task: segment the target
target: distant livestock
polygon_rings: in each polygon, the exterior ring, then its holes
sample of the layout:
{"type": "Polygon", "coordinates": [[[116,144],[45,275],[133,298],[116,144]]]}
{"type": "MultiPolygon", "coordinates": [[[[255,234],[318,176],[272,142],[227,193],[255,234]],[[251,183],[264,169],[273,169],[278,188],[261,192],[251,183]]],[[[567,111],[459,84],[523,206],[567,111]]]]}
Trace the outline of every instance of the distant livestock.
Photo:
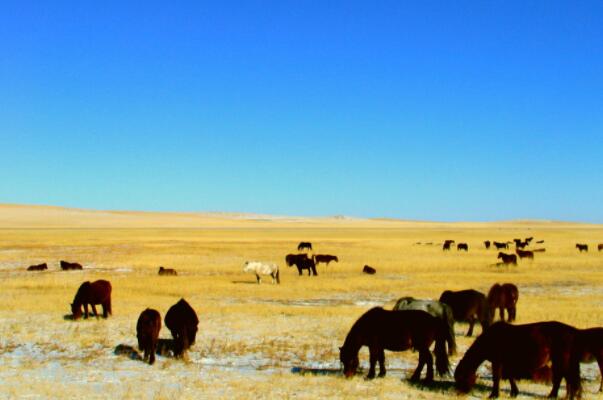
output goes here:
{"type": "Polygon", "coordinates": [[[308,257],[306,254],[302,253],[300,254],[290,254],[286,256],[286,264],[290,267],[295,265],[298,270],[300,277],[304,269],[308,269],[308,276],[312,275],[317,276],[316,265],[313,259],[308,257]]]}
{"type": "Polygon", "coordinates": [[[427,312],[431,315],[444,321],[449,330],[448,347],[448,354],[453,356],[456,352],[456,344],[454,330],[454,317],[452,309],[447,304],[434,300],[424,299],[416,299],[412,297],[401,297],[396,303],[392,309],[397,311],[404,310],[421,310],[427,312]]]}
{"type": "Polygon", "coordinates": [[[297,248],[299,250],[297,251],[308,250],[312,250],[312,244],[309,242],[300,242],[297,248]]]}
{"type": "Polygon", "coordinates": [[[508,243],[504,242],[500,242],[494,241],[493,243],[496,249],[507,249],[509,248],[508,243]]]}
{"type": "Polygon", "coordinates": [[[603,243],[599,244],[598,243],[597,249],[598,247],[598,251],[602,251],[603,249],[603,243]]]}
{"type": "Polygon", "coordinates": [[[367,265],[366,264],[363,268],[362,272],[368,274],[372,275],[376,273],[376,269],[367,265]]]}
{"type": "Polygon", "coordinates": [[[60,266],[62,270],[82,270],[83,268],[81,264],[77,263],[72,263],[65,261],[61,260],[60,262],[60,266]]]}
{"type": "Polygon", "coordinates": [[[519,296],[519,292],[517,286],[511,283],[500,284],[496,283],[491,288],[487,297],[488,303],[490,310],[490,314],[494,317],[497,308],[499,311],[500,319],[505,322],[504,311],[506,309],[508,316],[507,322],[513,322],[516,318],[516,306],[519,296]]]}
{"type": "Polygon", "coordinates": [[[271,263],[265,263],[257,261],[247,261],[244,263],[243,270],[244,272],[253,273],[256,275],[257,283],[259,284],[261,283],[261,279],[260,275],[270,275],[272,279],[272,284],[279,283],[280,285],[279,269],[277,264],[271,263]]]}
{"type": "Polygon", "coordinates": [[[538,244],[542,244],[546,241],[544,240],[539,240],[535,242],[538,244]]]}
{"type": "Polygon", "coordinates": [[[490,325],[492,321],[492,316],[489,309],[486,297],[483,293],[472,289],[456,291],[445,290],[440,296],[439,301],[448,305],[452,310],[455,321],[464,322],[469,322],[469,329],[466,336],[472,336],[474,325],[476,320],[480,322],[482,328],[482,332],[486,330],[490,325]]]}
{"type": "Polygon", "coordinates": [[[575,248],[576,247],[580,252],[588,252],[588,245],[586,244],[576,244],[575,248]]]}
{"type": "Polygon", "coordinates": [[[147,360],[151,366],[155,361],[155,355],[157,347],[159,332],[161,328],[161,317],[159,312],[153,309],[147,308],[139,316],[136,327],[139,350],[144,352],[144,360],[147,360]]]}
{"type": "Polygon", "coordinates": [[[500,378],[509,379],[511,388],[510,397],[516,397],[519,391],[515,379],[532,379],[544,370],[552,369],[553,379],[553,387],[548,397],[553,398],[557,397],[561,381],[564,377],[566,381],[567,398],[573,399],[580,394],[580,372],[579,363],[573,352],[577,329],[568,325],[556,321],[542,322],[520,325],[512,325],[501,321],[494,324],[474,341],[457,366],[454,375],[456,386],[461,393],[468,393],[474,385],[477,378],[476,371],[484,361],[490,361],[491,365],[493,384],[490,398],[498,398],[500,388],[500,378]]]}
{"type": "Polygon", "coordinates": [[[501,252],[499,252],[497,258],[502,260],[503,265],[504,264],[511,265],[517,265],[517,256],[514,254],[508,254],[501,252]]]}
{"type": "Polygon", "coordinates": [[[158,271],[158,275],[173,276],[177,276],[177,273],[175,269],[169,268],[165,268],[162,266],[160,266],[158,271]]]}
{"type": "Polygon", "coordinates": [[[491,245],[491,242],[489,240],[485,240],[487,241],[484,241],[484,245],[486,249],[489,249],[491,245]]]}
{"type": "Polygon", "coordinates": [[[530,259],[534,259],[534,252],[532,251],[526,251],[518,249],[516,249],[516,253],[518,257],[519,256],[520,259],[526,258],[530,259]]]}
{"type": "Polygon", "coordinates": [[[538,249],[534,249],[531,251],[535,253],[538,252],[546,252],[546,249],[544,248],[536,248],[538,249]]]}
{"type": "Polygon", "coordinates": [[[170,331],[174,340],[174,355],[178,357],[182,356],[187,349],[189,348],[195,343],[199,320],[195,311],[184,299],[180,299],[177,303],[170,307],[164,318],[165,325],[170,331]]]}
{"type": "Polygon", "coordinates": [[[27,271],[39,271],[48,270],[46,262],[41,264],[28,266],[27,271]]]}
{"type": "Polygon", "coordinates": [[[349,378],[356,374],[359,364],[358,354],[361,347],[368,346],[370,365],[367,379],[373,379],[376,374],[376,365],[379,361],[379,377],[384,377],[386,374],[384,350],[397,351],[403,351],[412,349],[419,352],[419,363],[411,377],[410,381],[419,381],[423,367],[427,364],[427,373],[424,382],[428,384],[432,382],[434,373],[433,358],[429,348],[435,340],[435,368],[441,377],[449,372],[449,362],[446,350],[446,342],[450,333],[444,321],[421,310],[409,310],[395,311],[385,310],[380,307],[375,307],[363,314],[353,325],[346,337],[343,345],[340,349],[340,360],[343,365],[344,375],[349,378]]]}
{"type": "Polygon", "coordinates": [[[324,263],[328,266],[329,262],[338,262],[338,257],[333,255],[323,254],[325,255],[319,254],[313,256],[315,264],[317,265],[320,263],[324,263]]]}
{"type": "Polygon", "coordinates": [[[457,248],[458,251],[463,250],[467,252],[468,250],[468,244],[466,243],[458,243],[457,248]]]}
{"type": "Polygon", "coordinates": [[[443,244],[443,251],[447,251],[450,250],[452,244],[456,242],[453,240],[445,240],[443,244]]]}
{"type": "Polygon", "coordinates": [[[81,284],[74,298],[71,308],[74,320],[79,319],[82,315],[82,305],[84,308],[84,319],[89,318],[88,305],[90,305],[95,316],[99,317],[95,305],[100,304],[103,310],[103,318],[107,318],[112,313],[111,302],[111,295],[112,287],[110,282],[105,280],[98,280],[93,282],[87,281],[81,284]]]}

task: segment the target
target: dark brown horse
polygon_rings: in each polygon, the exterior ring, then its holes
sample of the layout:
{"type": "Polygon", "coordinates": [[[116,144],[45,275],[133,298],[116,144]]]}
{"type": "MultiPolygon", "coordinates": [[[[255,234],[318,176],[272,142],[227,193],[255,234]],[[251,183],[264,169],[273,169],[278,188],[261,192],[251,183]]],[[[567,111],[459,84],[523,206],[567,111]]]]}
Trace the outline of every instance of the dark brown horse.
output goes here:
{"type": "Polygon", "coordinates": [[[290,254],[286,256],[286,264],[290,267],[294,265],[297,267],[300,277],[302,274],[302,270],[307,269],[309,277],[312,273],[314,276],[318,275],[316,269],[316,265],[313,259],[308,257],[306,254],[302,253],[300,254],[290,254]]]}
{"type": "Polygon", "coordinates": [[[508,243],[503,242],[499,242],[495,241],[493,243],[496,249],[507,249],[509,248],[508,243]]]}
{"type": "Polygon", "coordinates": [[[485,240],[487,241],[484,241],[484,245],[486,249],[489,249],[491,245],[491,242],[489,240],[485,240]]]}
{"type": "Polygon", "coordinates": [[[526,258],[530,259],[534,259],[534,252],[532,251],[524,250],[520,250],[519,247],[516,251],[517,257],[518,255],[520,259],[526,258]]]}
{"type": "Polygon", "coordinates": [[[144,352],[144,361],[148,360],[151,366],[155,361],[155,354],[157,347],[159,332],[161,328],[161,319],[160,314],[157,310],[146,308],[140,315],[137,322],[137,328],[136,326],[139,350],[144,352]]]}
{"type": "Polygon", "coordinates": [[[451,247],[452,244],[456,242],[453,240],[445,240],[443,244],[443,251],[449,251],[451,247]]]}
{"type": "Polygon", "coordinates": [[[450,332],[444,321],[431,315],[425,311],[417,310],[389,311],[379,307],[375,307],[363,314],[353,325],[340,349],[340,360],[343,364],[345,377],[350,377],[354,375],[359,364],[358,353],[362,346],[368,346],[370,355],[370,367],[367,378],[371,379],[375,377],[375,368],[378,360],[380,369],[379,378],[386,375],[384,350],[397,351],[404,351],[412,348],[419,352],[419,363],[410,380],[419,381],[423,366],[427,365],[426,383],[431,383],[433,379],[433,358],[429,348],[435,340],[435,358],[436,370],[440,376],[447,374],[449,370],[449,363],[445,345],[450,332]]]}
{"type": "Polygon", "coordinates": [[[462,322],[468,322],[470,325],[466,336],[472,336],[474,325],[477,319],[480,323],[482,328],[482,332],[486,330],[492,322],[492,316],[485,295],[478,291],[471,289],[466,290],[456,291],[445,290],[441,295],[439,301],[448,305],[452,310],[455,321],[462,322]]]}
{"type": "Polygon", "coordinates": [[[166,275],[177,276],[177,273],[175,269],[169,268],[165,268],[162,266],[160,266],[158,271],[158,275],[166,275]]]}
{"type": "Polygon", "coordinates": [[[494,317],[497,307],[499,310],[500,319],[504,322],[504,310],[507,309],[508,318],[508,322],[513,322],[516,318],[516,305],[518,300],[519,294],[517,286],[511,283],[505,283],[501,285],[497,283],[491,287],[487,297],[490,313],[494,317]]]}
{"type": "Polygon", "coordinates": [[[376,269],[367,265],[366,264],[363,268],[362,272],[367,274],[371,274],[372,275],[376,273],[376,269]]]}
{"type": "Polygon", "coordinates": [[[299,252],[305,249],[311,251],[312,249],[312,244],[309,242],[300,242],[297,248],[299,252]]]}
{"type": "Polygon", "coordinates": [[[577,348],[580,354],[581,362],[590,362],[597,361],[600,370],[601,380],[599,391],[603,393],[603,328],[599,327],[594,328],[579,330],[576,342],[577,348]]]}
{"type": "Polygon", "coordinates": [[[468,244],[466,243],[458,243],[457,246],[457,251],[463,250],[467,252],[468,250],[468,244]]]}
{"type": "Polygon", "coordinates": [[[319,254],[313,256],[315,264],[317,265],[322,262],[328,265],[330,262],[335,261],[333,262],[338,262],[338,258],[337,256],[325,254],[326,255],[319,254]]]}
{"type": "Polygon", "coordinates": [[[164,318],[165,325],[170,331],[174,340],[174,355],[177,357],[182,356],[185,351],[195,343],[196,336],[199,321],[196,313],[192,307],[184,299],[180,299],[177,303],[170,307],[164,318]]]}
{"type": "Polygon", "coordinates": [[[82,270],[83,268],[81,264],[77,263],[72,263],[65,261],[61,260],[60,262],[60,266],[62,270],[82,270]]]}
{"type": "Polygon", "coordinates": [[[602,251],[603,249],[603,243],[599,244],[598,243],[597,249],[598,247],[598,251],[602,251]]]}
{"type": "Polygon", "coordinates": [[[539,370],[551,364],[553,379],[553,387],[548,397],[557,397],[561,380],[565,378],[567,385],[567,395],[571,399],[580,394],[580,382],[579,359],[574,349],[574,343],[576,339],[577,329],[556,321],[534,323],[523,325],[513,325],[500,321],[494,324],[485,332],[477,338],[467,351],[455,370],[455,381],[458,390],[466,393],[470,391],[476,380],[476,370],[485,361],[490,361],[492,365],[493,388],[489,398],[498,398],[500,386],[500,379],[509,379],[511,387],[511,396],[516,397],[519,391],[515,379],[532,379],[539,370]]]}
{"type": "Polygon", "coordinates": [[[71,308],[74,320],[79,319],[82,315],[82,304],[84,308],[84,318],[89,318],[88,305],[90,305],[95,316],[99,317],[95,305],[100,304],[103,310],[103,318],[107,318],[112,313],[111,302],[111,294],[112,288],[110,282],[105,280],[98,280],[93,282],[87,281],[81,284],[74,298],[71,308]]]}
{"type": "Polygon", "coordinates": [[[39,271],[48,270],[46,262],[41,264],[28,266],[27,271],[39,271]]]}
{"type": "Polygon", "coordinates": [[[588,245],[586,244],[581,244],[577,243],[575,247],[581,252],[588,252],[588,245]]]}
{"type": "Polygon", "coordinates": [[[507,254],[499,251],[497,259],[501,259],[504,264],[508,264],[517,265],[517,256],[514,254],[507,254]]]}

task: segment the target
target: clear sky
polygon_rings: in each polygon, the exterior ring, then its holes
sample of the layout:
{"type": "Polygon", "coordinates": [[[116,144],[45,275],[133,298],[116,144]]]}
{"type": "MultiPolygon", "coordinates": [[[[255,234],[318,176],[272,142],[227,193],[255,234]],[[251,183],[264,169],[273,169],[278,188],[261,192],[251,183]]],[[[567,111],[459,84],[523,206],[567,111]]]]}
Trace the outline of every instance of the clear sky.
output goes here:
{"type": "Polygon", "coordinates": [[[330,215],[377,216],[433,220],[488,220],[532,218],[603,222],[603,2],[599,1],[410,1],[106,2],[1,2],[0,11],[0,202],[59,205],[84,208],[191,211],[235,211],[298,215],[330,215]]]}

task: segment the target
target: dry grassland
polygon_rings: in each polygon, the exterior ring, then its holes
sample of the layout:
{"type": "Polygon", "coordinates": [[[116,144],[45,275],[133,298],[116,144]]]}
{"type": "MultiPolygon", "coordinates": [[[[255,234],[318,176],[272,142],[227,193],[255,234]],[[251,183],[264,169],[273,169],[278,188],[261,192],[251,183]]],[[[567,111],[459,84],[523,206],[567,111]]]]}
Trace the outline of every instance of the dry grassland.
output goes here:
{"type": "MultiPolygon", "coordinates": [[[[416,352],[386,353],[388,376],[371,382],[358,377],[348,380],[330,371],[339,368],[338,349],[355,319],[375,304],[391,307],[397,298],[409,295],[420,298],[438,298],[442,290],[473,288],[486,292],[494,282],[514,282],[519,288],[518,323],[555,319],[580,327],[603,326],[603,252],[577,253],[575,242],[603,243],[603,226],[535,222],[484,224],[439,224],[369,220],[272,218],[261,216],[183,214],[108,213],[40,207],[1,206],[0,217],[0,398],[146,398],[150,399],[209,398],[391,398],[442,399],[456,396],[449,377],[433,388],[414,387],[406,381],[418,361],[416,352]],[[159,357],[154,367],[112,353],[117,344],[136,345],[135,327],[138,314],[148,306],[164,312],[181,297],[187,299],[201,317],[197,341],[185,361],[159,357]],[[83,280],[109,279],[113,286],[113,316],[106,320],[64,321],[76,290],[83,280]],[[537,253],[535,261],[521,261],[519,267],[496,267],[496,251],[483,249],[482,240],[505,240],[529,236],[545,240],[546,253],[537,253]],[[298,276],[295,269],[284,266],[284,255],[295,251],[300,240],[312,241],[316,252],[339,255],[340,263],[320,266],[318,277],[298,276]],[[282,285],[256,284],[254,276],[242,273],[242,262],[253,259],[279,263],[282,285]],[[443,252],[437,244],[448,238],[469,243],[469,253],[443,252]],[[59,271],[58,263],[61,259],[83,263],[84,271],[59,271]],[[157,277],[158,265],[177,269],[178,277],[157,277]],[[48,272],[25,272],[27,266],[44,262],[50,264],[48,272]],[[370,277],[359,272],[365,263],[377,268],[377,274],[370,277]],[[299,374],[295,368],[324,369],[324,374],[299,374]]],[[[598,398],[599,374],[595,365],[583,365],[584,398],[598,398]]],[[[520,381],[521,398],[539,398],[548,394],[549,386],[520,381]]],[[[464,337],[467,325],[456,324],[459,354],[451,359],[453,367],[473,340],[464,337]]],[[[486,398],[491,384],[487,365],[480,370],[484,387],[475,389],[469,398],[486,398]]],[[[361,366],[367,368],[369,352],[361,350],[361,366]]],[[[508,397],[508,383],[504,382],[502,397],[508,397]]],[[[159,336],[170,337],[164,327],[159,336]]]]}

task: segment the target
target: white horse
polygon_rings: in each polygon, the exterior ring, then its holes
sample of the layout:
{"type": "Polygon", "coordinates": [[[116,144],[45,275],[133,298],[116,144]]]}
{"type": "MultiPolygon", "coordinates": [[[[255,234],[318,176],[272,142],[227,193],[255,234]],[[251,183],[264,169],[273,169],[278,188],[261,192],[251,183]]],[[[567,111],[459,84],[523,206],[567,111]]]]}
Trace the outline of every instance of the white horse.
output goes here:
{"type": "Polygon", "coordinates": [[[260,274],[265,275],[270,275],[272,278],[272,283],[280,283],[279,273],[279,269],[277,264],[269,263],[265,263],[257,261],[246,261],[243,268],[243,272],[251,272],[255,273],[257,280],[258,284],[261,284],[261,279],[260,274]]]}

